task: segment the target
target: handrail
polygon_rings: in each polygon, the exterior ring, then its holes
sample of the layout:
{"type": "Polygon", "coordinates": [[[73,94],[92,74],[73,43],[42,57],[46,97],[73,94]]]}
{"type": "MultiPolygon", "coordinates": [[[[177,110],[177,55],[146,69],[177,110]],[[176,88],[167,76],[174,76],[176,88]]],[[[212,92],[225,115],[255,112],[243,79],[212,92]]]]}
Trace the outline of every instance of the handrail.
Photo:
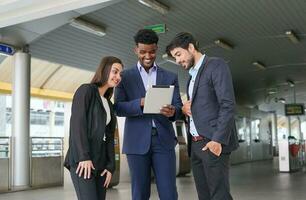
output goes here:
{"type": "Polygon", "coordinates": [[[36,137],[31,137],[31,139],[64,139],[64,137],[40,137],[34,136],[36,137]]]}
{"type": "Polygon", "coordinates": [[[0,151],[0,153],[6,153],[6,154],[5,158],[10,157],[9,152],[10,154],[10,137],[2,137],[4,136],[0,137],[0,148],[1,146],[0,151]]]}
{"type": "Polygon", "coordinates": [[[37,151],[46,152],[46,151],[49,152],[58,152],[62,150],[60,149],[49,149],[45,150],[41,149],[35,149],[37,150],[32,150],[32,152],[39,152],[37,151]]]}
{"type": "MultiPolygon", "coordinates": [[[[48,142],[44,143],[38,142],[40,143],[33,143],[32,146],[35,145],[53,145],[51,144],[57,145],[62,143],[54,143],[56,142],[50,143],[46,143],[48,142]]],[[[1,145],[1,144],[0,143],[0,145],[1,145]]]]}
{"type": "Polygon", "coordinates": [[[64,140],[64,138],[62,137],[31,137],[31,143],[30,141],[31,151],[31,156],[34,157],[51,157],[56,155],[57,156],[63,156],[64,144],[63,146],[64,140]],[[40,141],[37,142],[34,141],[36,140],[40,140],[40,141]],[[42,140],[44,140],[46,141],[41,141],[42,140]]]}

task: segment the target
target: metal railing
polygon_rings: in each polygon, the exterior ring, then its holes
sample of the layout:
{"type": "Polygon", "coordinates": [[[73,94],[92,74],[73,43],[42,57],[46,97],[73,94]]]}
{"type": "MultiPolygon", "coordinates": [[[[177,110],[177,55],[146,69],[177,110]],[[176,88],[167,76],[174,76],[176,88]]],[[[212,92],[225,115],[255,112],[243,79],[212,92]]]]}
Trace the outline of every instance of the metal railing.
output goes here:
{"type": "Polygon", "coordinates": [[[305,164],[305,140],[289,140],[289,154],[290,170],[294,170],[301,169],[305,164]]]}
{"type": "Polygon", "coordinates": [[[60,137],[31,137],[30,141],[31,153],[31,159],[30,163],[31,167],[31,173],[30,178],[31,187],[43,187],[63,185],[64,180],[63,169],[63,162],[64,154],[63,156],[64,144],[64,138],[60,137]]]}
{"type": "Polygon", "coordinates": [[[31,137],[31,143],[30,141],[31,151],[31,157],[48,157],[59,156],[63,156],[63,148],[64,150],[63,141],[63,137],[31,137]]]}

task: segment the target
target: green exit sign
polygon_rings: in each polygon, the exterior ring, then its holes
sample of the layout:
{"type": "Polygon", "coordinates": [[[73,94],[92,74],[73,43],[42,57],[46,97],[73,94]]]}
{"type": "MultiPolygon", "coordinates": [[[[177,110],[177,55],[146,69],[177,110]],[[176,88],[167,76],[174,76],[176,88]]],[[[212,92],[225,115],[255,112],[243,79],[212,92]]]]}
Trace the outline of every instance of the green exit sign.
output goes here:
{"type": "Polygon", "coordinates": [[[165,33],[166,31],[166,25],[164,24],[156,24],[154,25],[150,25],[143,27],[146,29],[150,29],[156,32],[157,33],[165,33]]]}

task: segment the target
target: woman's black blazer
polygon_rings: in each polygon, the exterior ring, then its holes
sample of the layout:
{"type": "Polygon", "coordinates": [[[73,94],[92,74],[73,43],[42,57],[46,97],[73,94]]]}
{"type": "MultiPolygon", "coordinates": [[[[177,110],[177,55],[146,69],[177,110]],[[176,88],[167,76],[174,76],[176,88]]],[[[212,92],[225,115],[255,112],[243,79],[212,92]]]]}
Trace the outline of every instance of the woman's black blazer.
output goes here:
{"type": "Polygon", "coordinates": [[[82,84],[77,90],[73,98],[70,122],[69,144],[69,148],[65,159],[64,166],[69,169],[72,167],[76,168],[80,161],[91,160],[97,172],[106,169],[113,173],[115,169],[114,140],[114,134],[116,126],[116,118],[114,114],[112,103],[108,100],[109,108],[110,106],[111,119],[110,123],[106,126],[106,113],[99,93],[98,88],[95,84],[82,84]]]}

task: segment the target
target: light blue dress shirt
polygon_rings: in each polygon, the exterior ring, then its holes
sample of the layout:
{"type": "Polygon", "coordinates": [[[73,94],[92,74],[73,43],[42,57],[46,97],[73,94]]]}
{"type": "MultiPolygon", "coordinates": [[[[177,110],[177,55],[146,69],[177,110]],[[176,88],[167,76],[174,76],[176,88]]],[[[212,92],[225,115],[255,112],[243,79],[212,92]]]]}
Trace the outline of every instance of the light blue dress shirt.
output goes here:
{"type": "MultiPolygon", "coordinates": [[[[203,55],[196,64],[196,65],[189,70],[189,74],[191,75],[191,78],[188,89],[188,93],[191,101],[192,96],[194,87],[195,80],[198,73],[199,69],[201,66],[205,57],[205,55],[203,55]]],[[[199,135],[196,129],[192,116],[190,118],[190,132],[192,136],[199,136],[199,135]]]]}
{"type": "MultiPolygon", "coordinates": [[[[140,73],[143,82],[143,86],[144,85],[146,92],[148,88],[153,85],[156,85],[157,70],[157,66],[155,62],[154,61],[153,67],[149,69],[149,71],[148,73],[140,63],[138,60],[137,67],[140,73]]],[[[155,127],[156,127],[154,120],[152,120],[152,126],[155,127]]]]}

